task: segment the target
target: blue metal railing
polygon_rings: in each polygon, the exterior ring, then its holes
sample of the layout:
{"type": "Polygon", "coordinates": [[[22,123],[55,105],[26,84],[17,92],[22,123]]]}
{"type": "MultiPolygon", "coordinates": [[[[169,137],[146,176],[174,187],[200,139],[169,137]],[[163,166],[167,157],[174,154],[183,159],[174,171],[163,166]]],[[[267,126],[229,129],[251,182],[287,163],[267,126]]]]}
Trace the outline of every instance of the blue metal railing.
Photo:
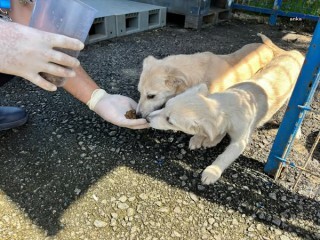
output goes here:
{"type": "Polygon", "coordinates": [[[270,25],[275,25],[278,16],[288,17],[295,21],[305,19],[316,21],[320,19],[319,14],[320,16],[320,1],[318,0],[264,0],[260,1],[256,0],[234,0],[231,6],[232,9],[236,9],[266,14],[270,15],[269,21],[270,25]]]}
{"type": "Polygon", "coordinates": [[[279,171],[282,166],[288,164],[289,166],[296,167],[295,164],[288,161],[286,159],[291,149],[297,130],[299,129],[307,111],[311,111],[312,110],[310,106],[315,92],[320,81],[320,20],[319,20],[307,53],[305,61],[294,89],[284,116],[274,142],[266,164],[264,170],[266,172],[276,177],[281,173],[279,171]]]}

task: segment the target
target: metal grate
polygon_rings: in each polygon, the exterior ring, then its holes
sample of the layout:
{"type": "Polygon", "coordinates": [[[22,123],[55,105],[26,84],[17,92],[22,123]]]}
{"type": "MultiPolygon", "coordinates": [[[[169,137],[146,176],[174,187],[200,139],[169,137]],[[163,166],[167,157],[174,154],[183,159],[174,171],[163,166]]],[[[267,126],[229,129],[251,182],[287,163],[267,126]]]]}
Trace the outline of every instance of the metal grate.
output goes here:
{"type": "MultiPolygon", "coordinates": [[[[317,177],[319,180],[320,182],[320,176],[316,174],[313,173],[313,172],[306,169],[309,163],[313,156],[314,152],[317,147],[319,143],[320,137],[320,130],[317,136],[315,141],[312,146],[308,157],[303,167],[301,168],[299,167],[300,171],[301,170],[292,188],[295,191],[300,180],[304,172],[306,172],[312,175],[317,177]]],[[[318,189],[315,193],[314,196],[315,198],[320,192],[320,186],[319,184],[318,189]]]]}
{"type": "Polygon", "coordinates": [[[312,112],[311,105],[313,97],[316,92],[319,85],[320,79],[320,22],[319,20],[316,28],[306,56],[306,58],[291,97],[286,111],[271,150],[266,164],[264,170],[271,175],[275,176],[275,179],[278,179],[284,166],[289,166],[297,169],[301,171],[294,186],[295,189],[303,173],[304,172],[312,175],[320,179],[320,176],[313,171],[306,170],[306,168],[311,158],[313,153],[319,142],[319,133],[308,156],[304,166],[298,166],[294,163],[287,160],[293,144],[296,134],[302,123],[307,112],[312,112]]]}

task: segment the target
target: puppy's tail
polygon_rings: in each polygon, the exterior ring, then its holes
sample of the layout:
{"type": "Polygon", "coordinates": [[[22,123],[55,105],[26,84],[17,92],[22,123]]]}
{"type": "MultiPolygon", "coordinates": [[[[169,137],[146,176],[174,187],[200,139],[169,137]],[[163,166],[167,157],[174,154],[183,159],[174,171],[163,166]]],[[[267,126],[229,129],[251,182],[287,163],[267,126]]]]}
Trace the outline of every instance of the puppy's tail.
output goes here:
{"type": "Polygon", "coordinates": [[[258,34],[256,35],[261,37],[263,43],[272,49],[275,55],[278,55],[282,53],[286,52],[286,51],[280,48],[273,43],[271,39],[268,38],[268,37],[261,33],[256,33],[258,34]]]}

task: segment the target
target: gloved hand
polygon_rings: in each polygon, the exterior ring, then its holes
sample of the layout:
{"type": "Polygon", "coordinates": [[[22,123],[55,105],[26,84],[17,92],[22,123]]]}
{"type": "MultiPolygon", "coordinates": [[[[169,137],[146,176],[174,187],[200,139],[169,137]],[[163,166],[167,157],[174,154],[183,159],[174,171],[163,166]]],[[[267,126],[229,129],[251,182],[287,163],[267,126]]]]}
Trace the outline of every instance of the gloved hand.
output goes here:
{"type": "Polygon", "coordinates": [[[114,95],[106,93],[103,89],[96,89],[92,94],[91,98],[87,104],[90,109],[94,111],[105,120],[113,124],[118,126],[123,127],[134,129],[142,129],[150,127],[145,119],[127,119],[125,116],[126,112],[133,109],[135,110],[138,104],[133,100],[131,98],[120,95],[114,95]]]}
{"type": "Polygon", "coordinates": [[[57,87],[44,79],[38,74],[41,72],[47,73],[61,77],[75,77],[75,72],[71,69],[80,65],[80,63],[77,59],[52,48],[61,48],[79,51],[85,46],[81,41],[61,35],[45,32],[15,23],[11,22],[4,22],[0,20],[0,72],[22,77],[42,88],[49,91],[55,91],[57,87]]]}

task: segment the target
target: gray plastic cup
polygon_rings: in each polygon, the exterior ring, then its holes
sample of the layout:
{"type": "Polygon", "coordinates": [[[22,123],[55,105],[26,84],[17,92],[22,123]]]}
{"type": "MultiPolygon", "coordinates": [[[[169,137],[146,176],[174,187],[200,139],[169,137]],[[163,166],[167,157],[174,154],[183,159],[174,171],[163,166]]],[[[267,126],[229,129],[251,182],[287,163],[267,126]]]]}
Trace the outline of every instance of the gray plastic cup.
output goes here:
{"type": "MultiPolygon", "coordinates": [[[[35,7],[34,7],[29,26],[43,31],[60,34],[73,38],[76,38],[84,43],[86,39],[95,17],[97,10],[82,2],[78,0],[36,0],[35,7]]],[[[45,73],[40,73],[40,75],[57,86],[61,86],[65,83],[65,78],[55,76],[45,73]]],[[[76,51],[64,49],[59,49],[59,51],[63,52],[69,55],[77,58],[79,54],[79,51],[76,51]]]]}

